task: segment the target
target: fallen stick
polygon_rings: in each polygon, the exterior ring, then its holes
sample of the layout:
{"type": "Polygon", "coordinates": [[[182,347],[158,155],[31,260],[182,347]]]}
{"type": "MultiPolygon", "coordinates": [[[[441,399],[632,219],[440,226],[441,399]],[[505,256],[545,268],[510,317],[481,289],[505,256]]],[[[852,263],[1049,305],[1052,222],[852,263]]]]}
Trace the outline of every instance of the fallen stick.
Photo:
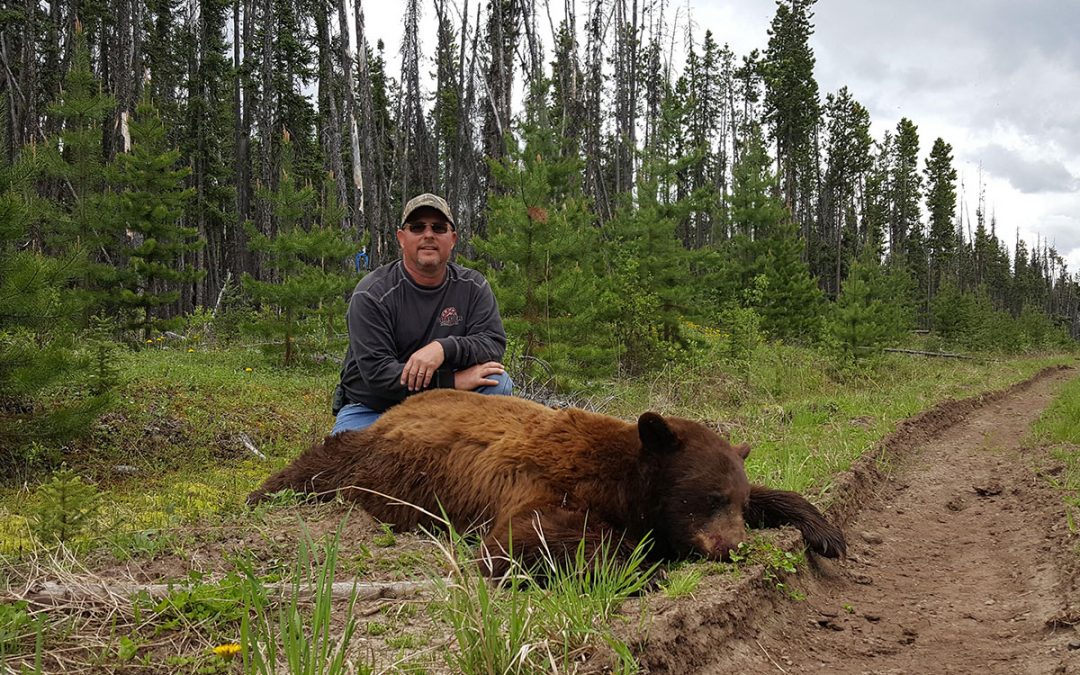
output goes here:
{"type": "MultiPolygon", "coordinates": [[[[140,593],[145,593],[154,599],[163,599],[171,593],[184,588],[184,584],[146,584],[93,582],[77,586],[46,581],[31,585],[25,594],[15,599],[42,606],[53,606],[67,603],[105,601],[131,597],[140,593]]],[[[415,582],[357,583],[350,581],[340,581],[332,583],[331,594],[332,599],[349,599],[355,586],[357,600],[364,601],[383,599],[397,599],[411,597],[435,590],[437,582],[428,580],[415,582]]],[[[277,592],[279,596],[285,596],[293,591],[294,587],[291,582],[264,584],[266,591],[277,592]]],[[[299,589],[299,600],[310,601],[318,590],[316,584],[300,584],[299,589]]]]}
{"type": "Polygon", "coordinates": [[[926,356],[930,356],[971,360],[981,360],[976,357],[953,353],[924,351],[895,348],[886,348],[882,351],[888,352],[909,354],[926,356]]]}

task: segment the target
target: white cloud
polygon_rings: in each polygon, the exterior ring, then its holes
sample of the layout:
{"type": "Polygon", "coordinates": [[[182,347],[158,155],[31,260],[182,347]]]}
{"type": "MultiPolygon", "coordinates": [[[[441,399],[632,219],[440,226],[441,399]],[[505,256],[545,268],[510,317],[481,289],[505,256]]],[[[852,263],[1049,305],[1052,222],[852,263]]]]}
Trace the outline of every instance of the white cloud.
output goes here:
{"type": "Polygon", "coordinates": [[[1077,187],[1077,180],[1061,162],[1045,159],[1029,159],[1019,152],[995,143],[976,150],[972,155],[980,159],[982,164],[986,170],[1009,181],[1019,191],[1029,194],[1065,192],[1074,191],[1077,187]]]}
{"type": "MultiPolygon", "coordinates": [[[[901,3],[860,0],[822,0],[814,5],[816,76],[823,96],[844,86],[870,111],[876,136],[894,128],[902,116],[917,123],[924,156],[939,136],[953,146],[956,166],[965,181],[965,208],[974,214],[980,176],[989,209],[995,214],[1002,239],[1011,246],[1017,228],[1030,245],[1046,239],[1069,259],[1070,270],[1080,272],[1080,118],[1075,109],[1080,97],[1080,42],[1075,35],[1080,22],[1080,3],[1073,0],[906,0],[901,3]]],[[[720,44],[729,43],[738,56],[766,46],[775,4],[764,0],[681,0],[667,4],[667,20],[674,25],[677,66],[689,12],[698,41],[708,28],[720,44]]],[[[404,1],[366,2],[369,41],[383,37],[391,64],[397,63],[404,1]]],[[[434,11],[424,2],[426,16],[420,36],[423,54],[432,54],[434,43],[434,11]]],[[[563,3],[551,2],[556,22],[563,3]]],[[[578,12],[583,15],[589,3],[577,0],[578,12]]],[[[478,0],[469,1],[472,23],[478,0]]]]}

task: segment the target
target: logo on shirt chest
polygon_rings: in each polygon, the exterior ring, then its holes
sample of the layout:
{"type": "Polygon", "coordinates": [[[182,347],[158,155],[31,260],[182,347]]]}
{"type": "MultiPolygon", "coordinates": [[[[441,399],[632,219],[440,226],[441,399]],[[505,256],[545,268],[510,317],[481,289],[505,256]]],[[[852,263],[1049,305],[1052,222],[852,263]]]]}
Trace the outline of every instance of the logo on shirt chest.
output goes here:
{"type": "Polygon", "coordinates": [[[461,318],[456,307],[447,307],[441,312],[439,319],[439,325],[443,327],[450,327],[455,326],[461,323],[461,318]]]}

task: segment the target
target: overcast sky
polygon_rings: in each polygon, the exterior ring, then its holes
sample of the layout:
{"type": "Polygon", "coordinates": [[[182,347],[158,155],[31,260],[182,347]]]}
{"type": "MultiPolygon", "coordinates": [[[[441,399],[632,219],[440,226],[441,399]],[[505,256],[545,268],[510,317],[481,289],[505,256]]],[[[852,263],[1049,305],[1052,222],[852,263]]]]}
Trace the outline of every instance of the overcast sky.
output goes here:
{"type": "MultiPolygon", "coordinates": [[[[1037,239],[1048,240],[1067,261],[1070,273],[1080,272],[1080,0],[821,0],[815,5],[813,47],[817,59],[816,76],[822,97],[844,86],[870,111],[875,138],[894,128],[902,116],[918,125],[921,153],[925,156],[938,136],[951,144],[970,216],[974,220],[980,169],[989,212],[996,216],[999,237],[1011,247],[1017,231],[1033,248],[1037,239]]],[[[776,8],[772,0],[673,0],[668,10],[684,26],[689,15],[699,42],[706,28],[740,55],[767,45],[767,30],[776,8]]],[[[385,40],[389,57],[399,50],[402,21],[400,0],[384,0],[376,5],[365,1],[369,41],[385,40]]],[[[429,4],[421,44],[425,54],[434,52],[434,32],[429,4]]],[[[553,9],[563,5],[562,0],[550,0],[553,9]]],[[[588,0],[576,0],[581,11],[588,0]]]]}

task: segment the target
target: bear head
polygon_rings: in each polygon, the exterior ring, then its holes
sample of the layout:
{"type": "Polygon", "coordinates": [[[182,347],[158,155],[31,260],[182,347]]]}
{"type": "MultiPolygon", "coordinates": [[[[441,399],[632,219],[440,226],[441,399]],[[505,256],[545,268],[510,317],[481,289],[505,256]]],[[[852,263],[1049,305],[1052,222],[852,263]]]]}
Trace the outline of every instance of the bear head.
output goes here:
{"type": "Polygon", "coordinates": [[[749,453],[749,445],[733,446],[719,434],[694,421],[646,412],[638,419],[638,430],[645,462],[653,468],[651,518],[656,552],[663,556],[683,557],[698,554],[711,559],[726,559],[746,537],[744,512],[750,497],[750,485],[744,469],[744,461],[749,453]]]}

